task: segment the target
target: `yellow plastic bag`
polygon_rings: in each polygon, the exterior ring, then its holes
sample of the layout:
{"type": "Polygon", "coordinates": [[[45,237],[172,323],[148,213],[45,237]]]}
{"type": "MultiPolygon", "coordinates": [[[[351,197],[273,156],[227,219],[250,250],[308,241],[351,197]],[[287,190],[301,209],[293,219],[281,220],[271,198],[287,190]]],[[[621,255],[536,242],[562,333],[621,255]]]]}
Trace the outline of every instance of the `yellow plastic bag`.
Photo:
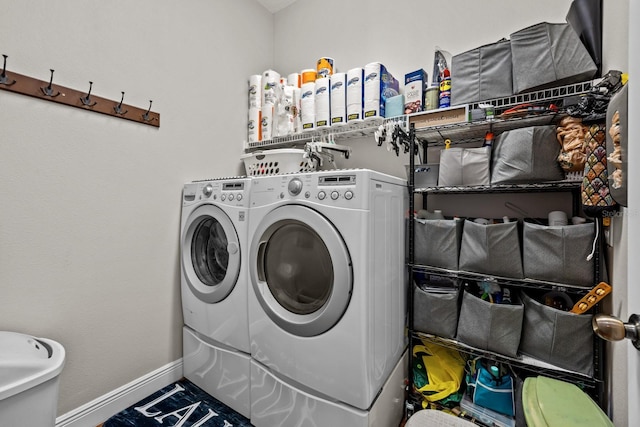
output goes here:
{"type": "Polygon", "coordinates": [[[459,351],[429,342],[423,341],[421,345],[414,345],[413,350],[413,375],[415,388],[428,402],[445,401],[440,403],[446,404],[450,399],[459,402],[462,395],[461,388],[464,378],[465,361],[459,351]]]}

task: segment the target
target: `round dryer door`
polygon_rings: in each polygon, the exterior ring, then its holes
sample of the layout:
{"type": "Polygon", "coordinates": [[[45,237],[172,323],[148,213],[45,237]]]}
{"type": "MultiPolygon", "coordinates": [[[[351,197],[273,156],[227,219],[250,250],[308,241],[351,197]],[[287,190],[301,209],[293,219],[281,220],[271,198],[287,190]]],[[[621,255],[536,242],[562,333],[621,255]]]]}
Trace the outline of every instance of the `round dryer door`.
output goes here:
{"type": "Polygon", "coordinates": [[[298,205],[286,205],[272,211],[265,216],[255,232],[250,250],[250,273],[254,290],[261,307],[274,322],[286,331],[299,336],[315,336],[327,331],[337,323],[347,308],[351,296],[353,281],[350,255],[344,242],[337,230],[327,219],[314,210],[298,205]]]}
{"type": "Polygon", "coordinates": [[[240,246],[237,233],[229,217],[218,207],[206,204],[199,207],[192,212],[183,228],[182,245],[182,265],[184,277],[191,291],[201,300],[208,303],[216,303],[226,298],[236,284],[240,270],[240,246]]]}

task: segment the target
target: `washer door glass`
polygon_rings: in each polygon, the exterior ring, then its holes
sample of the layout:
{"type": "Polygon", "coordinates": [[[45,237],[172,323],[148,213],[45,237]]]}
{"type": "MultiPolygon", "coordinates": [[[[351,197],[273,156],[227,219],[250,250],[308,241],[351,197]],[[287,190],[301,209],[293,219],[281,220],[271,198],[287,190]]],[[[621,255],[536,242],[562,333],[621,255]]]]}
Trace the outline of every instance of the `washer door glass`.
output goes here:
{"type": "Polygon", "coordinates": [[[251,249],[251,273],[254,290],[259,302],[266,313],[274,322],[287,331],[300,336],[314,336],[327,331],[339,321],[348,305],[351,294],[353,277],[350,257],[344,241],[333,225],[316,211],[302,206],[289,205],[273,210],[263,219],[255,233],[251,249]]]}
{"type": "Polygon", "coordinates": [[[182,243],[182,262],[184,278],[192,292],[200,299],[206,302],[213,303],[221,301],[231,292],[239,276],[240,260],[240,248],[237,233],[229,217],[219,208],[213,205],[202,205],[193,211],[189,217],[184,227],[182,243]]]}

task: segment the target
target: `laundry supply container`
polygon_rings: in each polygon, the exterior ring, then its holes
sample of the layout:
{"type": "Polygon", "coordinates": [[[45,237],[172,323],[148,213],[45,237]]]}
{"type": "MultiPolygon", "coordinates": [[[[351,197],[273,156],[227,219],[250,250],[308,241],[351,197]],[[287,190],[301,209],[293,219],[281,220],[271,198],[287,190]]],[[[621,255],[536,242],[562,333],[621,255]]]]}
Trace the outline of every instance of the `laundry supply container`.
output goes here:
{"type": "Polygon", "coordinates": [[[0,426],[28,426],[41,427],[54,426],[57,410],[59,382],[59,375],[63,368],[65,360],[65,351],[62,345],[50,339],[38,338],[16,332],[0,331],[0,426]]]}

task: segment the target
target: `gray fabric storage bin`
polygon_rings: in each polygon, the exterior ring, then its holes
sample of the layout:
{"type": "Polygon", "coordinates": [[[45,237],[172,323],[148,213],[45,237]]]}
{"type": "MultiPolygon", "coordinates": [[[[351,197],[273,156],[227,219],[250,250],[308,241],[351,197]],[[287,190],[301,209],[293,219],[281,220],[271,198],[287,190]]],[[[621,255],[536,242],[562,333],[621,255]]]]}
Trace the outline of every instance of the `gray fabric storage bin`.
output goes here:
{"type": "Polygon", "coordinates": [[[517,222],[493,224],[479,224],[465,219],[460,250],[459,265],[459,270],[504,277],[522,279],[523,275],[520,240],[517,222]]]}
{"type": "Polygon", "coordinates": [[[594,223],[590,223],[561,226],[548,226],[536,224],[525,221],[523,231],[523,265],[525,278],[583,286],[590,288],[594,285],[594,270],[593,259],[586,261],[591,252],[595,233],[594,223]]]}
{"type": "Polygon", "coordinates": [[[481,299],[464,290],[459,317],[457,335],[458,340],[473,347],[511,356],[516,356],[521,338],[524,310],[524,306],[520,304],[496,304],[481,299]]]}
{"type": "Polygon", "coordinates": [[[495,43],[485,45],[459,54],[452,57],[451,76],[452,81],[451,104],[456,105],[466,104],[496,98],[507,97],[513,94],[512,62],[510,40],[503,39],[495,43]]]}
{"type": "Polygon", "coordinates": [[[582,314],[576,314],[556,309],[542,304],[525,294],[521,295],[525,307],[521,341],[520,339],[520,352],[559,367],[591,376],[593,375],[593,344],[592,315],[582,314]]]}
{"type": "Polygon", "coordinates": [[[418,264],[453,270],[458,270],[459,253],[463,227],[463,220],[459,219],[453,219],[449,220],[445,219],[415,219],[414,227],[415,261],[418,264]]]}
{"type": "Polygon", "coordinates": [[[556,138],[556,128],[554,124],[544,126],[533,126],[506,131],[498,135],[493,145],[492,160],[491,184],[520,183],[518,184],[536,183],[546,181],[558,181],[564,179],[564,173],[557,160],[561,147],[556,138]]]}
{"type": "Polygon", "coordinates": [[[477,147],[471,148],[459,147],[441,150],[440,157],[438,184],[439,187],[456,186],[490,185],[490,173],[491,151],[490,147],[477,147]]]}
{"type": "Polygon", "coordinates": [[[413,304],[414,328],[417,331],[436,335],[441,337],[450,338],[455,338],[457,329],[459,310],[459,299],[460,289],[454,287],[450,288],[431,286],[420,286],[416,284],[414,287],[414,300],[413,304]]]}
{"type": "Polygon", "coordinates": [[[513,73],[513,85],[514,93],[518,93],[546,88],[571,84],[586,81],[594,78],[597,72],[597,67],[584,45],[577,34],[568,23],[559,23],[555,24],[543,22],[515,32],[510,35],[513,73]]]}

